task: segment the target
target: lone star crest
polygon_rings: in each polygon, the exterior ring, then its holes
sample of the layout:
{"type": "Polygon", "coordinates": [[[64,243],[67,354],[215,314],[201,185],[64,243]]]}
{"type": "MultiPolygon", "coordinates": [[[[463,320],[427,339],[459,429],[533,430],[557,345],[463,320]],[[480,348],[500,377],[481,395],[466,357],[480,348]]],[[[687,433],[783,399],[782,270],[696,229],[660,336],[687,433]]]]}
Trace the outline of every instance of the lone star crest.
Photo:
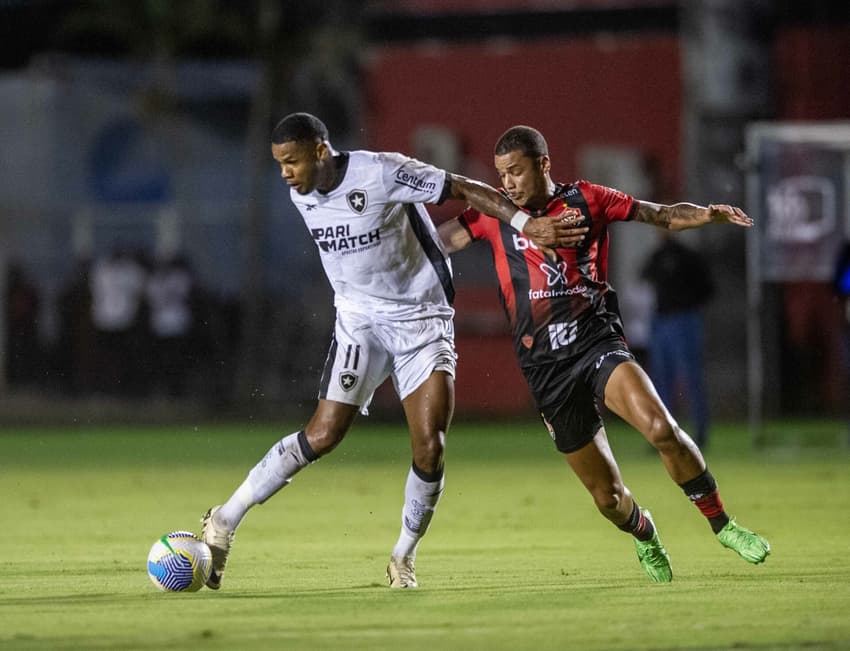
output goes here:
{"type": "Polygon", "coordinates": [[[367,207],[368,203],[368,198],[366,192],[363,190],[356,189],[351,191],[347,194],[347,200],[348,204],[353,211],[359,214],[363,213],[367,207]]]}
{"type": "Polygon", "coordinates": [[[340,374],[339,377],[339,382],[342,389],[347,392],[353,389],[357,383],[359,377],[355,374],[347,371],[340,374]]]}

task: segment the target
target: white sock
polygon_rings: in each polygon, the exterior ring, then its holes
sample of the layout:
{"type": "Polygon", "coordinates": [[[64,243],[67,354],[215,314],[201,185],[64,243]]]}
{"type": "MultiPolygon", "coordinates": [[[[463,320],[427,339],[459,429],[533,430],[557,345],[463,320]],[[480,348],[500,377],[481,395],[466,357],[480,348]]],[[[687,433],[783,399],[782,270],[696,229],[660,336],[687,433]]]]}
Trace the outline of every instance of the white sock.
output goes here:
{"type": "Polygon", "coordinates": [[[399,538],[392,552],[392,556],[399,557],[407,556],[415,557],[418,544],[426,532],[443,490],[444,484],[444,475],[434,482],[427,482],[421,479],[411,466],[405,488],[405,501],[402,513],[402,525],[399,538]]]}
{"type": "Polygon", "coordinates": [[[304,436],[303,432],[296,432],[285,437],[271,448],[263,458],[249,473],[247,477],[230,498],[216,513],[216,521],[225,528],[235,530],[249,509],[257,504],[261,504],[289,483],[295,474],[315,460],[306,455],[299,440],[299,436],[304,436]]]}

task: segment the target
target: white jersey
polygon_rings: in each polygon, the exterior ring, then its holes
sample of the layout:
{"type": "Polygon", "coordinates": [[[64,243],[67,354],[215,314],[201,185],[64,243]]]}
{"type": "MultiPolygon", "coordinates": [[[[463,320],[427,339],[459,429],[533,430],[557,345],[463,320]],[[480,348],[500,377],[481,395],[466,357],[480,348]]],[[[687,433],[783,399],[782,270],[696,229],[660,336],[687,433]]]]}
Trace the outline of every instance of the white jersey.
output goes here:
{"type": "Polygon", "coordinates": [[[291,198],[304,220],[318,248],[323,267],[335,294],[334,304],[337,309],[370,315],[391,320],[403,320],[435,316],[452,317],[454,312],[451,305],[454,295],[450,263],[431,219],[422,203],[440,203],[446,188],[447,172],[401,154],[353,151],[342,154],[348,159],[340,182],[326,194],[316,190],[304,196],[291,189],[291,198]]]}

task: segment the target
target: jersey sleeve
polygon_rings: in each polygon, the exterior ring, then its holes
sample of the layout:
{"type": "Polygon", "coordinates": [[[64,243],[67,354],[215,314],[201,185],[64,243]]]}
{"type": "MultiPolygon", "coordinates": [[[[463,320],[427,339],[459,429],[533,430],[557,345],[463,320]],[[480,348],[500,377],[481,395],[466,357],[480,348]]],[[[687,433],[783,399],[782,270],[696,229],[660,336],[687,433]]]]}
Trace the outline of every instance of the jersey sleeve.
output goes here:
{"type": "Polygon", "coordinates": [[[473,239],[481,239],[485,236],[484,217],[482,213],[469,206],[459,217],[459,221],[470,234],[473,239]]]}
{"type": "Polygon", "coordinates": [[[583,180],[578,182],[581,191],[590,206],[594,216],[603,218],[606,222],[625,221],[633,219],[638,207],[638,201],[631,196],[613,188],[595,184],[583,180]]]}
{"type": "Polygon", "coordinates": [[[445,171],[434,166],[398,153],[378,153],[377,159],[381,165],[383,184],[389,200],[401,203],[440,203],[445,199],[449,185],[448,176],[445,171]]]}

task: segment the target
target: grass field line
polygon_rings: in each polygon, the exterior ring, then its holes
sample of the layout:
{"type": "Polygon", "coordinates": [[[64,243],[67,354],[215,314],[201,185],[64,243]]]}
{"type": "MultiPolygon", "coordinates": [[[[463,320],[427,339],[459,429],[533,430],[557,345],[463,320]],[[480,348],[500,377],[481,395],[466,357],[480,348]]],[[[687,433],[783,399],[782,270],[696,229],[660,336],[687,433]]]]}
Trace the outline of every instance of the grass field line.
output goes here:
{"type": "Polygon", "coordinates": [[[0,433],[0,549],[0,649],[160,649],[163,645],[210,649],[284,649],[527,650],[628,651],[850,649],[850,477],[847,451],[815,445],[797,454],[753,450],[742,427],[718,427],[708,457],[730,512],[771,539],[774,552],[763,566],[753,567],[720,546],[705,523],[643,442],[623,428],[610,436],[627,484],[639,499],[650,506],[672,559],[675,576],[672,585],[650,585],[639,568],[630,539],[603,520],[537,423],[457,425],[449,436],[446,493],[416,561],[422,588],[404,593],[386,589],[382,572],[399,527],[401,491],[409,462],[409,445],[400,427],[370,425],[364,420],[335,454],[305,471],[271,501],[252,511],[239,531],[223,589],[184,595],[160,594],[146,577],[145,560],[150,545],[167,530],[197,529],[204,509],[225,497],[286,427],[204,427],[40,429],[0,433]]]}

